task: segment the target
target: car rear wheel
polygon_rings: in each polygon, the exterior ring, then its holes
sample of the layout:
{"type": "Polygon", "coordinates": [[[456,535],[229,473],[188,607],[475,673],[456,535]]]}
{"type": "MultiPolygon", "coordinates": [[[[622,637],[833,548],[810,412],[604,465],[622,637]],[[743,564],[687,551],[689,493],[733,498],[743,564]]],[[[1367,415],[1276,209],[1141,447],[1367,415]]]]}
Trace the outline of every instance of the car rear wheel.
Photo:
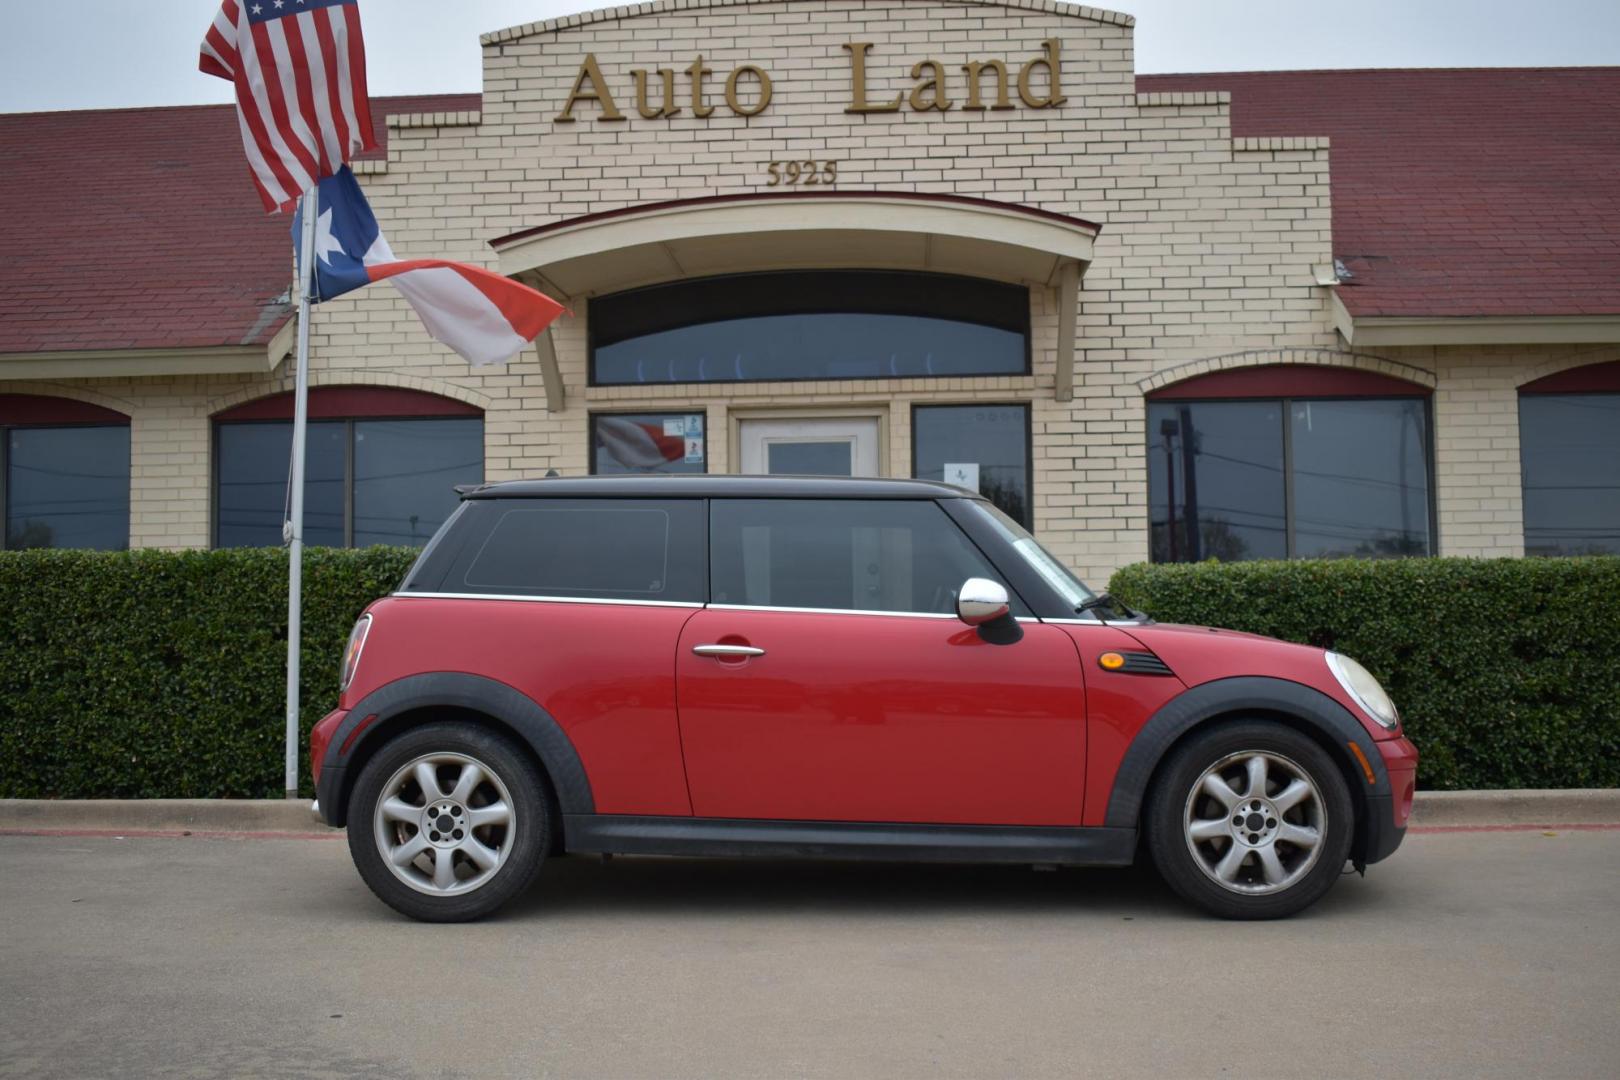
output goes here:
{"type": "Polygon", "coordinates": [[[526,889],[533,881],[549,848],[551,821],[542,775],[527,756],[505,737],[474,725],[435,723],[411,729],[384,746],[364,767],[351,795],[348,813],[348,839],[352,857],[364,881],[381,900],[401,912],[419,920],[441,922],[466,921],[484,917],[526,889]]]}
{"type": "Polygon", "coordinates": [[[1346,782],[1330,756],[1312,739],[1284,725],[1266,721],[1241,721],[1216,726],[1177,747],[1167,759],[1148,803],[1145,822],[1150,852],[1161,875],[1177,893],[1212,914],[1231,919],[1264,919],[1290,916],[1322,898],[1342,873],[1354,831],[1354,812],[1346,782]]]}

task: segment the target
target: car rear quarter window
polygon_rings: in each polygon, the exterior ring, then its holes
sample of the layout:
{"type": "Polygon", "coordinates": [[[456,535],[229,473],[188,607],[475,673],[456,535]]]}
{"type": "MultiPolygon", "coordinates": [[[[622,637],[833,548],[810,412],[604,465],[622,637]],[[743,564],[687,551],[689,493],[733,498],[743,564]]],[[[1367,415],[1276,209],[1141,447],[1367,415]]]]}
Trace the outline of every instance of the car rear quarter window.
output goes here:
{"type": "Polygon", "coordinates": [[[543,499],[479,500],[465,520],[477,533],[467,538],[440,587],[439,591],[610,600],[701,603],[706,596],[705,517],[703,500],[543,499]]]}
{"type": "MultiPolygon", "coordinates": [[[[934,501],[924,500],[715,499],[711,504],[713,603],[720,604],[902,613],[955,614],[956,596],[965,580],[975,576],[1005,583],[986,558],[934,501]]],[[[1029,614],[1015,599],[1014,614],[1029,614]]]]}

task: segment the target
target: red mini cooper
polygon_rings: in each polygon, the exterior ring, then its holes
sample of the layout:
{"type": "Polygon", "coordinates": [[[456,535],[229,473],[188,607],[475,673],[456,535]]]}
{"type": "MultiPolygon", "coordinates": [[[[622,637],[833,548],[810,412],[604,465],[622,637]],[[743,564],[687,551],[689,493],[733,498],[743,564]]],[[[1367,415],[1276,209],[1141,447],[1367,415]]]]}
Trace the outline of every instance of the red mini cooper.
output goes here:
{"type": "Polygon", "coordinates": [[[1418,757],[1387,694],[1360,664],[1337,653],[1224,630],[1159,624],[1091,592],[1014,521],[966,490],[921,481],[665,476],[547,479],[471,489],[393,595],[374,603],[356,623],[343,664],[340,707],[317,724],[310,741],[321,815],[347,832],[358,872],[384,903],[421,920],[480,918],[529,887],[548,856],[572,852],[720,856],[756,855],[1100,865],[1130,864],[1144,846],[1170,887],[1206,911],[1232,919],[1289,916],[1323,896],[1350,862],[1359,868],[1389,856],[1403,840],[1418,757]]]}

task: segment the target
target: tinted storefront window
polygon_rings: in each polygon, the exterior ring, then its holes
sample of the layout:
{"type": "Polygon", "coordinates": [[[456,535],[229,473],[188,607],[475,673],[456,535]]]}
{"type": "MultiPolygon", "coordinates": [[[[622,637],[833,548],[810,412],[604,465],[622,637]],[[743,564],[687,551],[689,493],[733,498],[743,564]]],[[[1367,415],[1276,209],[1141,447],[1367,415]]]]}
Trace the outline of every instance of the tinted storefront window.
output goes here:
{"type": "Polygon", "coordinates": [[[1526,555],[1620,554],[1620,394],[1586,393],[1563,395],[1526,395],[1520,398],[1520,427],[1526,555]]]}
{"type": "Polygon", "coordinates": [[[1429,554],[1426,408],[1419,400],[1367,400],[1359,401],[1294,401],[1289,408],[1293,481],[1293,557],[1305,558],[1415,556],[1429,554]]]}
{"type": "Polygon", "coordinates": [[[922,479],[946,482],[978,491],[1008,515],[1025,526],[1032,527],[1029,473],[1030,453],[1029,407],[1024,405],[951,405],[915,407],[913,417],[914,477],[922,479]]]}
{"type": "Polygon", "coordinates": [[[425,543],[454,510],[459,500],[454,488],[458,484],[481,482],[483,475],[483,422],[477,419],[448,420],[358,420],[353,423],[353,546],[384,544],[419,546],[425,543]]]}
{"type": "Polygon", "coordinates": [[[770,273],[689,281],[632,290],[591,301],[591,379],[595,385],[613,385],[1022,374],[1028,370],[1029,302],[1027,288],[947,275],[860,271],[770,273]]]}
{"type": "Polygon", "coordinates": [[[129,545],[130,491],[130,428],[122,425],[110,426],[18,427],[4,431],[5,548],[73,548],[121,550],[129,545]]]}
{"type": "MultiPolygon", "coordinates": [[[[228,547],[281,545],[292,436],[291,423],[219,424],[216,437],[216,547],[228,547]]],[[[311,421],[308,425],[304,513],[304,542],[312,546],[344,546],[345,525],[344,490],[346,425],[340,421],[311,421]]]]}
{"type": "Polygon", "coordinates": [[[1152,558],[1156,561],[1238,560],[1264,558],[1384,557],[1427,554],[1431,551],[1429,438],[1426,403],[1420,399],[1297,400],[1263,401],[1152,402],[1148,408],[1148,444],[1152,558]]]}
{"type": "MultiPolygon", "coordinates": [[[[481,483],[483,476],[483,421],[475,418],[390,420],[325,420],[308,422],[305,493],[305,543],[312,546],[423,545],[456,507],[455,485],[481,483]]],[[[281,545],[291,441],[291,422],[225,422],[216,426],[216,547],[281,545]]]]}
{"type": "Polygon", "coordinates": [[[1197,561],[1211,557],[1225,561],[1287,557],[1282,402],[1151,403],[1148,416],[1148,447],[1152,557],[1154,561],[1197,561]]]}

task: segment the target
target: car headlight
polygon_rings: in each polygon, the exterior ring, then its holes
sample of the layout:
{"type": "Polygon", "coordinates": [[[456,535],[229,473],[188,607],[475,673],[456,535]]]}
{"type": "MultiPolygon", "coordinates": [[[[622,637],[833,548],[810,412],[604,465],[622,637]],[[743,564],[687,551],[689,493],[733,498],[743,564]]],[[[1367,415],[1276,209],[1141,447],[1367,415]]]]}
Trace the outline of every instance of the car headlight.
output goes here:
{"type": "Polygon", "coordinates": [[[1372,674],[1353,658],[1328,650],[1325,654],[1328,666],[1341,685],[1360,708],[1386,729],[1393,730],[1399,725],[1399,716],[1394,703],[1372,674]]]}

